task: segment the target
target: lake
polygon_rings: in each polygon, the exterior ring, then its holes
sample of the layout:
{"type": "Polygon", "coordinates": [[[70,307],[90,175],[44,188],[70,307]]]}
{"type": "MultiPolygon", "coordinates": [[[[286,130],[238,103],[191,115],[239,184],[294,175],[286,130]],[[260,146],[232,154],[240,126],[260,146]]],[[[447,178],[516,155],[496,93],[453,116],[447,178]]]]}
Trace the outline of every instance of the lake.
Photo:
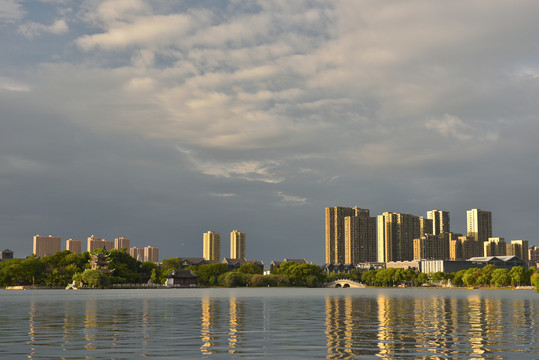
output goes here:
{"type": "Polygon", "coordinates": [[[142,358],[165,359],[225,359],[248,358],[297,359],[370,359],[539,359],[539,295],[533,290],[400,289],[343,289],[245,288],[237,289],[88,290],[71,291],[59,290],[34,290],[20,291],[0,290],[0,359],[133,359],[142,358]]]}

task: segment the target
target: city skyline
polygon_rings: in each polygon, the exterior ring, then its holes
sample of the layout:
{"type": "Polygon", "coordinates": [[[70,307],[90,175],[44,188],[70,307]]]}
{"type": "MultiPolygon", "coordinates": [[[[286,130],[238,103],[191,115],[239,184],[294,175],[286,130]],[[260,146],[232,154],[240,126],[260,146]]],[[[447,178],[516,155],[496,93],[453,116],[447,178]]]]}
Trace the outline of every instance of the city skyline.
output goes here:
{"type": "MultiPolygon", "coordinates": [[[[436,228],[450,229],[450,215],[449,211],[431,210],[425,212],[428,218],[405,213],[386,212],[371,218],[369,209],[350,207],[325,207],[325,264],[355,264],[369,262],[381,262],[404,261],[423,259],[439,259],[464,260],[471,257],[516,255],[525,260],[529,260],[528,250],[535,245],[526,240],[511,240],[507,245],[504,238],[492,237],[492,212],[474,208],[466,211],[467,217],[466,235],[455,232],[441,232],[436,228]],[[485,241],[478,239],[486,234],[490,235],[485,241]]],[[[132,257],[145,261],[159,262],[159,248],[148,246],[144,248],[130,247],[130,240],[122,236],[111,241],[91,235],[87,242],[87,252],[100,248],[107,250],[125,248],[132,257]]],[[[203,249],[202,258],[208,261],[221,261],[221,235],[214,231],[208,231],[203,234],[203,249]]],[[[60,237],[35,235],[33,242],[33,253],[40,257],[62,250],[60,237]]],[[[230,259],[246,259],[246,233],[234,229],[230,234],[230,259]]],[[[81,240],[66,239],[65,249],[77,253],[81,252],[81,240]]]]}
{"type": "Polygon", "coordinates": [[[538,112],[539,50],[536,45],[538,2],[525,0],[517,4],[498,2],[486,6],[482,1],[436,2],[413,0],[404,4],[361,0],[238,3],[233,1],[164,2],[155,0],[37,1],[4,0],[0,2],[0,175],[0,229],[0,245],[22,256],[32,252],[29,240],[37,233],[84,240],[92,233],[111,240],[118,235],[160,248],[160,253],[187,256],[202,253],[201,234],[210,227],[224,236],[235,227],[249,234],[248,255],[266,261],[282,258],[305,258],[324,264],[324,207],[362,205],[376,215],[386,212],[424,214],[424,209],[442,209],[451,212],[451,231],[465,233],[466,209],[477,208],[494,211],[495,237],[526,239],[539,246],[535,223],[539,215],[536,188],[539,127],[538,112]]]}

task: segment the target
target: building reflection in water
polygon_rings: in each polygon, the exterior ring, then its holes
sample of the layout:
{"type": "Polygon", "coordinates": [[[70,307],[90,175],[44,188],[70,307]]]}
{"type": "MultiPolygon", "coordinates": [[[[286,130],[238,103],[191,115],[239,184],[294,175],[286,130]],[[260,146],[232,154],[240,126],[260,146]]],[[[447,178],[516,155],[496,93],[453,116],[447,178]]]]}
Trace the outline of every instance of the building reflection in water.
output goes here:
{"type": "Polygon", "coordinates": [[[239,318],[238,310],[238,305],[237,301],[235,297],[231,297],[229,307],[229,336],[228,340],[229,348],[229,353],[235,353],[238,345],[239,318]]]}
{"type": "Polygon", "coordinates": [[[29,337],[28,343],[30,346],[30,352],[28,356],[31,360],[34,356],[36,352],[35,343],[36,345],[36,335],[37,331],[36,326],[36,317],[37,307],[36,302],[32,300],[30,304],[29,315],[29,324],[28,339],[29,337]]]}
{"type": "Polygon", "coordinates": [[[326,332],[328,353],[327,359],[339,359],[354,358],[361,355],[373,355],[377,353],[376,344],[377,343],[375,330],[371,324],[377,313],[375,301],[364,301],[366,300],[350,297],[326,297],[326,332]]]}
{"type": "Polygon", "coordinates": [[[243,302],[235,297],[229,298],[228,311],[228,320],[225,316],[222,320],[222,306],[224,305],[221,300],[207,297],[201,299],[201,336],[202,344],[200,348],[202,354],[206,355],[220,353],[220,352],[237,353],[241,345],[241,335],[244,329],[245,313],[245,307],[243,302]],[[224,326],[228,331],[220,331],[224,326]]]}
{"type": "Polygon", "coordinates": [[[97,316],[98,318],[97,309],[97,301],[92,299],[86,301],[85,306],[84,334],[84,337],[86,342],[85,349],[88,350],[96,349],[96,345],[95,343],[97,335],[98,330],[97,325],[97,316]]]}
{"type": "Polygon", "coordinates": [[[533,305],[528,300],[522,300],[522,306],[512,306],[515,310],[512,314],[504,312],[503,300],[494,298],[483,298],[476,296],[465,298],[451,298],[435,296],[422,298],[414,297],[387,297],[381,294],[377,298],[365,297],[326,297],[326,317],[327,359],[346,359],[364,356],[375,356],[383,358],[416,357],[436,358],[471,357],[475,359],[483,359],[502,349],[506,349],[512,343],[527,341],[533,343],[537,332],[532,331],[523,335],[525,339],[511,339],[517,336],[511,329],[515,324],[519,328],[535,329],[533,311],[533,305]]]}
{"type": "Polygon", "coordinates": [[[202,312],[201,321],[201,334],[202,344],[200,348],[202,354],[206,355],[214,353],[213,348],[215,345],[216,337],[214,331],[219,313],[219,303],[213,299],[208,297],[206,297],[201,299],[202,312]]]}

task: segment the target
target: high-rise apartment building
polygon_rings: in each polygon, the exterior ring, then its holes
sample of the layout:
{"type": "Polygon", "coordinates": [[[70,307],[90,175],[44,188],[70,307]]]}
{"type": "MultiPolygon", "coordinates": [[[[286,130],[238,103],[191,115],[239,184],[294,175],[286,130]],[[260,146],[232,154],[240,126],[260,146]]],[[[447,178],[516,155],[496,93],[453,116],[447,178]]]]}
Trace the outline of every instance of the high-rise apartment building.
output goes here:
{"type": "Polygon", "coordinates": [[[420,237],[420,222],[419,217],[409,214],[386,212],[378,216],[378,262],[403,261],[413,260],[413,239],[420,237]]]}
{"type": "Polygon", "coordinates": [[[488,240],[492,235],[492,213],[489,211],[485,211],[478,209],[467,210],[467,236],[470,236],[482,243],[488,240]]]}
{"type": "Polygon", "coordinates": [[[528,249],[529,245],[527,240],[512,240],[510,244],[507,244],[507,255],[513,255],[518,257],[523,260],[529,260],[529,256],[528,249]]]}
{"type": "Polygon", "coordinates": [[[326,263],[346,263],[345,244],[345,217],[358,217],[369,216],[369,210],[356,207],[352,208],[346,207],[327,207],[325,211],[325,259],[326,263]]]}
{"type": "Polygon", "coordinates": [[[506,244],[504,238],[494,237],[495,238],[490,237],[487,242],[484,242],[484,255],[485,257],[492,256],[505,256],[507,252],[506,244]]]}
{"type": "Polygon", "coordinates": [[[238,230],[233,230],[230,234],[230,259],[242,259],[246,258],[246,233],[238,230]]]}
{"type": "Polygon", "coordinates": [[[482,257],[484,253],[484,249],[483,242],[479,241],[474,238],[470,236],[458,236],[457,240],[453,238],[450,241],[450,260],[466,260],[472,257],[482,257]]]}
{"type": "Polygon", "coordinates": [[[120,250],[123,248],[127,251],[129,251],[130,247],[130,239],[125,238],[123,237],[119,237],[114,240],[114,247],[116,250],[120,250]]]}
{"type": "Polygon", "coordinates": [[[433,221],[432,219],[420,217],[419,220],[420,231],[420,235],[423,236],[427,234],[433,234],[433,221]]]}
{"type": "Polygon", "coordinates": [[[102,239],[93,235],[92,235],[88,238],[87,243],[87,252],[91,252],[96,249],[101,248],[108,251],[108,250],[112,250],[114,247],[114,241],[109,241],[105,239],[102,239]]]}
{"type": "Polygon", "coordinates": [[[449,240],[448,236],[428,234],[428,233],[418,238],[413,240],[413,244],[414,260],[449,260],[449,240]]]}
{"type": "Polygon", "coordinates": [[[220,235],[213,231],[209,231],[203,234],[203,256],[205,260],[219,262],[220,260],[220,254],[221,242],[220,235]]]}
{"type": "Polygon", "coordinates": [[[37,257],[41,257],[54,254],[57,252],[61,251],[61,238],[50,235],[48,236],[35,235],[33,239],[33,254],[37,256],[37,257]]]}
{"type": "Polygon", "coordinates": [[[66,242],[66,250],[70,251],[72,253],[77,254],[81,254],[82,252],[82,241],[80,240],[68,239],[66,242]]]}
{"type": "Polygon", "coordinates": [[[159,249],[156,247],[150,246],[146,246],[144,249],[144,261],[158,263],[159,261],[159,249]]]}
{"type": "Polygon", "coordinates": [[[375,262],[377,259],[377,254],[376,247],[377,243],[376,224],[376,217],[369,217],[369,210],[365,209],[357,209],[356,216],[346,216],[344,219],[344,229],[345,233],[344,240],[344,255],[345,253],[344,263],[351,264],[357,264],[361,262],[375,262]]]}
{"type": "Polygon", "coordinates": [[[135,246],[129,249],[130,256],[134,258],[139,261],[144,262],[144,248],[139,248],[135,246]]]}
{"type": "Polygon", "coordinates": [[[539,246],[533,246],[533,245],[529,247],[528,252],[528,260],[535,264],[539,262],[539,246]]]}
{"type": "Polygon", "coordinates": [[[433,220],[433,225],[432,234],[437,235],[443,233],[450,233],[450,216],[448,211],[434,210],[430,210],[432,211],[427,211],[427,218],[433,220]]]}

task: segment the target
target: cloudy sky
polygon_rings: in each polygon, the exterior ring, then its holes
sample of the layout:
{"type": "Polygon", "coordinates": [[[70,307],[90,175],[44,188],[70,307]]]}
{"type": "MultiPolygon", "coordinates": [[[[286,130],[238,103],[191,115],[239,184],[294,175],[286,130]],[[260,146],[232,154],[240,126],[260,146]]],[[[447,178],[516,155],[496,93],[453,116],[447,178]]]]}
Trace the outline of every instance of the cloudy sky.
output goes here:
{"type": "Polygon", "coordinates": [[[493,235],[539,244],[536,225],[539,218],[539,116],[539,1],[526,1],[348,1],[253,1],[45,0],[38,1],[0,0],[0,247],[13,249],[17,258],[31,254],[34,234],[86,240],[91,234],[104,238],[129,237],[133,246],[159,246],[160,258],[202,256],[202,233],[212,229],[222,235],[222,257],[229,255],[229,232],[235,229],[247,232],[247,256],[265,261],[302,257],[319,264],[324,262],[324,207],[329,206],[357,206],[370,209],[373,216],[389,210],[423,216],[428,209],[450,210],[452,231],[466,232],[466,209],[477,208],[493,211],[493,235]]]}

